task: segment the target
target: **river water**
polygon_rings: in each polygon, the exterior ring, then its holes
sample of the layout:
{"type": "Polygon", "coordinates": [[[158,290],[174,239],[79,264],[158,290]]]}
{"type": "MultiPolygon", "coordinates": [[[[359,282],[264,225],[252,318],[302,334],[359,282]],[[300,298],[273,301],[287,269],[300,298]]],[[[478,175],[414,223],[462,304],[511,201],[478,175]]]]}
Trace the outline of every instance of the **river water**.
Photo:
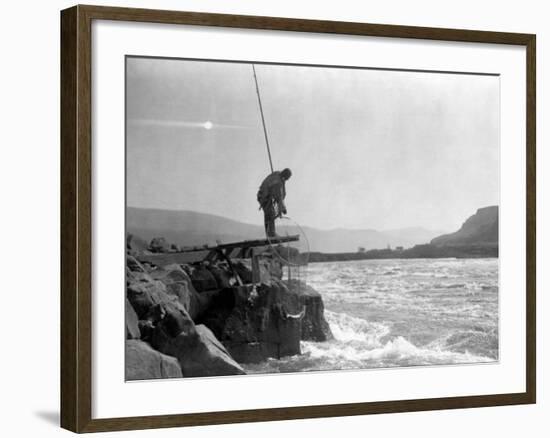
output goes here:
{"type": "Polygon", "coordinates": [[[325,305],[325,316],[334,335],[334,340],[323,342],[302,342],[302,355],[268,360],[262,363],[244,366],[248,373],[266,373],[349,369],[489,362],[498,361],[498,259],[413,259],[405,260],[391,259],[309,264],[308,268],[302,268],[301,277],[322,295],[325,305]]]}

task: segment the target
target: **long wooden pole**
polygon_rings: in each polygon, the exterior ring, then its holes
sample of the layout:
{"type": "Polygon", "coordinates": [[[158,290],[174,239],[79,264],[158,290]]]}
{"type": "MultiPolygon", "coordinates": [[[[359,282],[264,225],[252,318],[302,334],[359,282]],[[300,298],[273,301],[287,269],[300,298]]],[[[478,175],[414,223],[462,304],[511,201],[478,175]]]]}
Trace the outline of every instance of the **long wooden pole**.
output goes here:
{"type": "Polygon", "coordinates": [[[264,133],[269,160],[270,167],[272,173],[274,170],[272,160],[269,143],[267,130],[264,116],[260,93],[256,73],[255,66],[256,65],[252,64],[253,74],[255,82],[256,89],[258,100],[261,117],[264,133]]]}

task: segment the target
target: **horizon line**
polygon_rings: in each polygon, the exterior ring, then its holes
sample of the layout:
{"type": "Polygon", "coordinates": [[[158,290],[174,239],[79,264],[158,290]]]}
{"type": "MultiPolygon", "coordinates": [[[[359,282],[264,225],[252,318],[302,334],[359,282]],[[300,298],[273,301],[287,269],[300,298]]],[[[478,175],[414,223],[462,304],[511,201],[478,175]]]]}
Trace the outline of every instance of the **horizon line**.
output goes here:
{"type": "MultiPolygon", "coordinates": [[[[425,231],[441,233],[451,233],[455,231],[449,231],[442,228],[440,229],[430,228],[420,225],[411,225],[398,228],[392,228],[380,229],[364,227],[365,228],[351,228],[345,227],[323,228],[300,224],[300,226],[314,230],[327,232],[343,230],[348,231],[372,231],[382,233],[386,233],[411,229],[420,229],[425,231]]],[[[252,223],[217,214],[194,210],[153,207],[146,207],[131,205],[126,205],[125,209],[130,208],[145,210],[153,210],[177,213],[185,212],[197,214],[207,215],[246,225],[262,227],[262,224],[258,223],[252,223]]],[[[462,224],[471,216],[477,213],[478,210],[491,207],[500,207],[496,204],[477,208],[474,213],[467,217],[462,219],[462,224]]],[[[292,227],[292,225],[280,225],[284,228],[292,227]]]]}

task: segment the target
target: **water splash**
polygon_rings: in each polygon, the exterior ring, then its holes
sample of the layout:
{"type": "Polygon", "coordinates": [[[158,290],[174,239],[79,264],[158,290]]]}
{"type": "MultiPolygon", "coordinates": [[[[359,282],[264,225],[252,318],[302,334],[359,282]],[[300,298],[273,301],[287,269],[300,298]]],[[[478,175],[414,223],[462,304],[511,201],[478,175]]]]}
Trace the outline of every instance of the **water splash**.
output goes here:
{"type": "Polygon", "coordinates": [[[310,264],[307,269],[309,284],[322,294],[325,305],[325,316],[335,337],[332,341],[322,343],[302,342],[302,355],[275,360],[271,359],[261,364],[244,366],[250,372],[288,372],[322,370],[357,369],[425,365],[439,365],[490,362],[498,361],[499,353],[498,324],[498,260],[494,259],[447,260],[370,260],[355,262],[338,262],[310,264]]]}

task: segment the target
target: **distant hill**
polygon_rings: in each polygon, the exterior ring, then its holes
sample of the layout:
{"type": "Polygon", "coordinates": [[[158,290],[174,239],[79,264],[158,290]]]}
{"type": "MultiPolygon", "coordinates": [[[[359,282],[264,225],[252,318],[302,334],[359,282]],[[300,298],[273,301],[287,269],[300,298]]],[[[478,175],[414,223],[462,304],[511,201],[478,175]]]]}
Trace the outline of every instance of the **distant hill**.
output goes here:
{"type": "Polygon", "coordinates": [[[186,246],[190,246],[214,243],[218,240],[226,242],[255,238],[263,234],[263,226],[250,225],[219,216],[188,211],[179,211],[156,209],[148,209],[129,207],[126,210],[126,222],[127,232],[135,234],[149,242],[153,237],[163,237],[169,242],[186,246]]]}
{"type": "MultiPolygon", "coordinates": [[[[190,246],[215,243],[216,241],[227,242],[254,239],[264,235],[263,225],[256,225],[243,223],[219,216],[189,211],[179,211],[128,207],[126,219],[128,233],[133,233],[148,241],[155,237],[164,237],[169,242],[185,246],[190,246]]],[[[339,229],[329,230],[322,230],[304,226],[303,230],[308,238],[310,251],[319,251],[327,253],[340,252],[356,252],[359,247],[363,247],[367,250],[371,249],[400,246],[407,248],[419,244],[427,243],[441,232],[418,228],[409,228],[385,231],[379,231],[370,229],[360,230],[339,229]]],[[[278,226],[278,234],[299,234],[301,230],[294,226],[278,226]]],[[[303,251],[307,250],[306,243],[302,240],[298,248],[303,251]]]]}
{"type": "Polygon", "coordinates": [[[499,253],[498,236],[498,205],[478,209],[476,213],[467,219],[459,230],[453,233],[442,235],[431,240],[430,244],[418,244],[410,248],[402,250],[392,249],[372,249],[361,253],[353,252],[330,253],[319,251],[310,253],[308,258],[309,262],[329,262],[374,259],[391,259],[396,258],[400,259],[423,258],[487,258],[498,257],[499,253]]]}
{"type": "Polygon", "coordinates": [[[499,229],[498,212],[498,206],[491,206],[478,209],[476,213],[468,218],[459,230],[453,233],[440,236],[431,240],[431,244],[437,246],[450,246],[494,244],[498,244],[499,229]]]}

